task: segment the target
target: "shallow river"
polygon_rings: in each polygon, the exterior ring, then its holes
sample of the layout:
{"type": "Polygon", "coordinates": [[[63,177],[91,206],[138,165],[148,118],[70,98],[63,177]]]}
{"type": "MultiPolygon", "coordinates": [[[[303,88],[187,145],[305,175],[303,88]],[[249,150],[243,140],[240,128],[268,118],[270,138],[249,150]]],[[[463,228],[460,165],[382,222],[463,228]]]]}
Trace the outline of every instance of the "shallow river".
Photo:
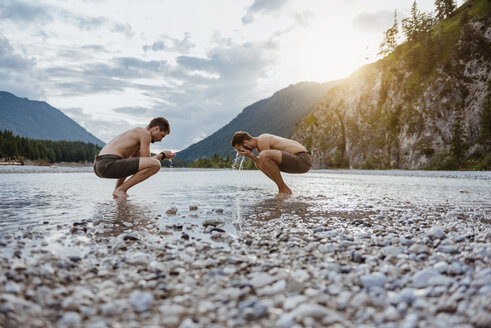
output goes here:
{"type": "Polygon", "coordinates": [[[116,234],[131,226],[145,225],[149,220],[163,224],[191,224],[219,216],[226,222],[225,231],[238,234],[245,215],[263,219],[274,219],[282,215],[311,216],[368,217],[384,211],[400,208],[412,208],[416,211],[443,208],[489,219],[491,211],[491,172],[438,172],[416,171],[342,171],[320,170],[301,175],[284,175],[285,181],[293,191],[293,198],[280,202],[273,199],[277,191],[275,185],[259,171],[176,169],[163,169],[155,176],[129,190],[129,199],[123,202],[114,200],[111,195],[115,180],[99,179],[89,169],[14,167],[0,173],[0,236],[28,226],[32,228],[77,222],[85,219],[103,221],[108,225],[112,225],[116,234]],[[172,207],[177,213],[166,214],[172,207]],[[198,210],[191,210],[189,206],[197,206],[198,210]]]}

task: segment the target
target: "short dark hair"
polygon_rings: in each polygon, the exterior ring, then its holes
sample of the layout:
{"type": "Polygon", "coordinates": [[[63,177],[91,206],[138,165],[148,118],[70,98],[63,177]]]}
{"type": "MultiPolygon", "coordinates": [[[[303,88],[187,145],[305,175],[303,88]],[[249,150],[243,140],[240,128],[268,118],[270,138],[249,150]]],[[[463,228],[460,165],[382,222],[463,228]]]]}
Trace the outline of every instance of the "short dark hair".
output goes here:
{"type": "Polygon", "coordinates": [[[159,126],[161,132],[165,132],[168,134],[170,134],[170,126],[168,120],[163,117],[159,117],[152,119],[148,125],[149,128],[151,128],[155,126],[159,126]]]}
{"type": "Polygon", "coordinates": [[[251,140],[252,138],[250,134],[246,132],[242,131],[236,131],[231,141],[232,147],[235,147],[237,145],[242,146],[245,140],[251,140]]]}

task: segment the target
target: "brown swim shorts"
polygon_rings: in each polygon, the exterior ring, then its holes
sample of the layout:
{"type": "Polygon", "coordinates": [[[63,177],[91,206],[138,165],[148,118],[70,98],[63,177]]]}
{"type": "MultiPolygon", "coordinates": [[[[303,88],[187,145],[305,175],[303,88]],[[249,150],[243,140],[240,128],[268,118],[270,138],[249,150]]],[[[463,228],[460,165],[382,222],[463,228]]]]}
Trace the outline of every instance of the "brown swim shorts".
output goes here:
{"type": "Polygon", "coordinates": [[[102,178],[121,178],[129,176],[134,174],[138,172],[139,164],[139,157],[123,159],[116,155],[112,155],[108,154],[104,155],[97,156],[94,165],[94,171],[96,175],[102,178]]]}
{"type": "Polygon", "coordinates": [[[288,173],[305,173],[311,169],[312,163],[312,158],[310,152],[301,152],[294,154],[289,153],[281,150],[282,156],[282,161],[279,167],[281,171],[288,173]]]}

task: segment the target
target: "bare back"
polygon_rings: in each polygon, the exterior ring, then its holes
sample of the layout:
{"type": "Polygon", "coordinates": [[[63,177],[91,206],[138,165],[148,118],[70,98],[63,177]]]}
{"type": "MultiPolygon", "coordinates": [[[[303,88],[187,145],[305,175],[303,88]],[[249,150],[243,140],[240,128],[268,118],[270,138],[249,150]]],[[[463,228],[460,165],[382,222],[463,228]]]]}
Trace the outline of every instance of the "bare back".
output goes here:
{"type": "Polygon", "coordinates": [[[114,154],[123,158],[128,158],[133,156],[148,157],[150,156],[150,147],[151,135],[149,131],[144,128],[139,127],[127,131],[116,137],[104,146],[98,155],[114,154]]]}
{"type": "Polygon", "coordinates": [[[301,152],[307,152],[306,148],[297,141],[270,134],[262,134],[257,137],[258,141],[258,151],[261,151],[270,149],[284,151],[289,153],[294,154],[301,152]]]}

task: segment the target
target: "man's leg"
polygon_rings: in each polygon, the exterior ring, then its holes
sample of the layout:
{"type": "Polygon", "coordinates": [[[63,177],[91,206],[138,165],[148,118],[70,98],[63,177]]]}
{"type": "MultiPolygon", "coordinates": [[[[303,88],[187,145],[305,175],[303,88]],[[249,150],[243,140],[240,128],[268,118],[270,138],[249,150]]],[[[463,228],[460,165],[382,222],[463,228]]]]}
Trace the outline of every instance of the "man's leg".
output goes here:
{"type": "MultiPolygon", "coordinates": [[[[155,174],[160,170],[161,166],[159,161],[155,159],[144,157],[139,158],[139,170],[131,177],[120,185],[113,191],[113,196],[119,198],[128,198],[127,190],[133,186],[145,180],[151,176],[155,174]]],[[[120,180],[117,181],[120,182],[120,180]]]]}
{"type": "Polygon", "coordinates": [[[260,153],[258,158],[260,162],[259,169],[264,173],[272,180],[276,183],[279,191],[276,198],[283,199],[288,197],[293,193],[290,189],[284,182],[281,175],[279,167],[281,163],[282,157],[281,151],[277,150],[265,150],[260,153]]]}

